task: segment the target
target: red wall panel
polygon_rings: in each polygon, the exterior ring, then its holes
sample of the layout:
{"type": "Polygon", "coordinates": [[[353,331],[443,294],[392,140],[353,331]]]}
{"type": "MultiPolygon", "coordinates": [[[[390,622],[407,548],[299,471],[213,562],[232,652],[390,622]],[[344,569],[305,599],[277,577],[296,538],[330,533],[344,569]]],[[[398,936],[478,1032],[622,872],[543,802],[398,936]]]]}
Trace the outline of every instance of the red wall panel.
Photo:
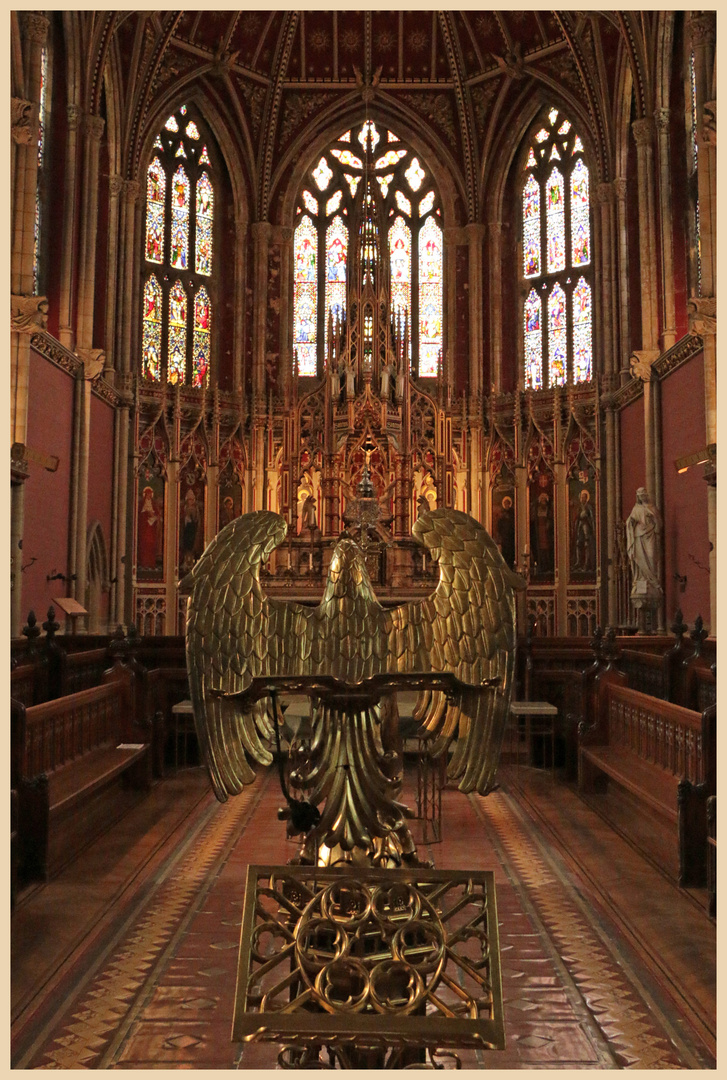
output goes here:
{"type": "Polygon", "coordinates": [[[635,402],[623,409],[620,414],[621,487],[622,515],[623,521],[627,518],[635,502],[635,495],[637,488],[645,484],[644,412],[643,396],[635,402]]]}
{"type": "Polygon", "coordinates": [[[705,424],[703,358],[701,353],[667,377],[661,385],[663,430],[664,582],[666,597],[666,616],[669,621],[679,606],[687,622],[691,623],[698,614],[709,620],[709,551],[707,505],[707,484],[703,480],[703,466],[693,466],[686,473],[677,474],[674,460],[704,448],[706,440],[705,424]],[[682,593],[674,574],[687,577],[686,589],[682,593]]]}
{"type": "Polygon", "coordinates": [[[46,577],[58,572],[68,574],[68,524],[70,515],[71,443],[74,383],[70,376],[31,350],[27,445],[34,450],[59,457],[58,470],[52,473],[35,463],[30,463],[30,475],[25,484],[25,520],[23,540],[23,566],[28,566],[23,575],[22,607],[24,617],[29,610],[34,610],[40,622],[44,621],[52,597],[68,595],[67,586],[63,581],[46,582],[46,577]]]}
{"type": "MultiPolygon", "coordinates": [[[[108,561],[111,551],[111,529],[113,478],[113,452],[114,410],[107,404],[92,395],[91,408],[87,519],[89,527],[95,520],[100,523],[108,561]]],[[[104,620],[107,616],[109,593],[103,593],[101,615],[104,620]]],[[[109,576],[113,576],[112,569],[109,564],[109,576]]]]}

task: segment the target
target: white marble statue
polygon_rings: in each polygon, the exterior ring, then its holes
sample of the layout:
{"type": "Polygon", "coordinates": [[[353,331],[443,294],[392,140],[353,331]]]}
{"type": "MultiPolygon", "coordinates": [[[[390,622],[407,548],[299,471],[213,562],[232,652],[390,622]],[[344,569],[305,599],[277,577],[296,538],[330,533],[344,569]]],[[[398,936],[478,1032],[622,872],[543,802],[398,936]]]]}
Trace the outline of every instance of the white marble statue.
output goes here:
{"type": "Polygon", "coordinates": [[[661,587],[658,574],[659,548],[660,535],[662,530],[662,519],[647,490],[641,486],[636,493],[636,502],[626,522],[627,551],[632,573],[632,595],[661,592],[661,587]]]}

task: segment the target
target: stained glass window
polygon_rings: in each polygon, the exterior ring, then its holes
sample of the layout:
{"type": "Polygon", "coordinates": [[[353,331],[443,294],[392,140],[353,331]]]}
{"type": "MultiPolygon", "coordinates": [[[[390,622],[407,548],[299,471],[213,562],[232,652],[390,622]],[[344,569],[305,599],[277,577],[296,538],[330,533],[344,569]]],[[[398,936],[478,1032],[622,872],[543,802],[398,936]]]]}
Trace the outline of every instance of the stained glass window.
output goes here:
{"type": "Polygon", "coordinates": [[[189,200],[190,188],[189,179],[184,167],[180,165],[172,180],[172,206],[170,248],[171,264],[173,268],[186,270],[188,263],[189,233],[189,200]]]}
{"type": "Polygon", "coordinates": [[[181,281],[176,280],[170,290],[169,305],[169,318],[167,360],[167,377],[169,382],[173,384],[184,382],[186,370],[187,332],[187,297],[181,281]]]}
{"type": "Polygon", "coordinates": [[[425,174],[420,165],[416,157],[412,161],[410,166],[404,174],[410,186],[413,191],[418,191],[424,178],[425,174]]]}
{"type": "Polygon", "coordinates": [[[196,295],[194,305],[194,322],[192,364],[192,382],[194,386],[201,386],[209,382],[209,375],[211,348],[211,305],[207,291],[203,286],[196,295]]]}
{"type": "Polygon", "coordinates": [[[571,261],[574,266],[580,266],[587,265],[590,261],[589,180],[588,169],[582,159],[578,159],[571,173],[570,181],[571,193],[571,261]]]}
{"type": "Polygon", "coordinates": [[[525,389],[541,389],[543,384],[543,352],[541,319],[542,311],[542,302],[535,289],[531,288],[525,303],[524,316],[525,366],[525,389]]]}
{"type": "Polygon", "coordinates": [[[433,207],[435,198],[435,194],[432,189],[420,202],[419,209],[420,216],[424,217],[433,207]]]}
{"type": "Polygon", "coordinates": [[[214,199],[213,187],[206,171],[197,182],[196,193],[196,228],[195,251],[195,268],[197,273],[210,277],[212,270],[212,246],[214,199]]]}
{"type": "Polygon", "coordinates": [[[580,277],[573,294],[573,382],[578,383],[590,381],[592,377],[592,325],[591,290],[584,277],[580,277]]]}
{"type": "Polygon", "coordinates": [[[402,217],[398,216],[389,231],[389,245],[391,292],[390,300],[392,312],[398,312],[411,311],[411,230],[402,217]]]}
{"type": "Polygon", "coordinates": [[[328,186],[333,175],[333,173],[324,157],[321,157],[318,165],[312,174],[315,181],[320,191],[324,191],[328,186]]]}
{"type": "Polygon", "coordinates": [[[298,373],[303,376],[315,376],[317,368],[316,343],[317,337],[317,232],[309,216],[305,215],[301,220],[295,231],[294,238],[294,351],[297,355],[298,373]]]}
{"type": "Polygon", "coordinates": [[[173,384],[187,383],[197,387],[208,384],[212,360],[212,312],[213,243],[215,200],[212,164],[206,144],[198,162],[194,161],[204,126],[200,120],[189,115],[185,105],[168,118],[162,128],[177,135],[172,145],[168,138],[155,137],[152,159],[147,169],[144,260],[147,270],[143,285],[141,369],[144,378],[157,382],[165,380],[173,384]],[[183,165],[177,160],[180,156],[186,159],[183,165]]]}
{"type": "Polygon", "coordinates": [[[314,215],[318,213],[318,202],[307,189],[304,189],[302,193],[303,202],[308,210],[314,215]]]}
{"type": "Polygon", "coordinates": [[[366,121],[358,134],[358,140],[365,152],[366,144],[367,138],[371,143],[372,151],[375,151],[380,140],[380,136],[373,121],[366,121]]]}
{"type": "Polygon", "coordinates": [[[155,157],[148,168],[147,177],[147,205],[146,228],[146,261],[162,264],[164,257],[164,233],[166,174],[159,158],[155,157]]]}
{"type": "Polygon", "coordinates": [[[48,52],[44,45],[41,49],[40,66],[39,112],[37,150],[38,160],[35,197],[34,221],[33,262],[32,268],[34,293],[39,294],[40,263],[41,231],[41,206],[43,182],[43,168],[46,140],[46,115],[48,96],[48,52]]]}
{"type": "Polygon", "coordinates": [[[326,215],[328,216],[336,212],[340,205],[343,193],[340,189],[326,202],[326,215]]]}
{"type": "Polygon", "coordinates": [[[553,273],[563,270],[565,266],[565,224],[563,178],[558,169],[554,167],[547,181],[547,273],[553,273]]]}
{"type": "Polygon", "coordinates": [[[540,187],[532,175],[530,176],[523,191],[523,237],[524,277],[529,278],[538,276],[540,271],[541,224],[540,219],[540,187]]]}
{"type": "Polygon", "coordinates": [[[442,306],[443,302],[442,277],[442,231],[433,216],[429,216],[419,234],[419,377],[429,377],[437,375],[442,347],[442,306]]]}
{"type": "Polygon", "coordinates": [[[342,322],[346,308],[346,280],[348,237],[348,230],[342,218],[339,216],[333,219],[326,232],[325,341],[327,346],[328,340],[328,313],[332,313],[334,324],[342,322]]]}
{"type": "MultiPolygon", "coordinates": [[[[368,120],[343,133],[316,161],[299,193],[293,257],[293,346],[300,376],[318,375],[327,363],[331,318],[346,329],[342,347],[347,348],[354,329],[342,323],[349,317],[347,289],[352,284],[351,267],[356,267],[356,281],[371,282],[377,291],[381,285],[380,270],[384,270],[390,293],[390,311],[400,343],[406,324],[409,356],[417,375],[425,377],[438,373],[443,343],[443,238],[437,192],[421,163],[393,132],[368,120]],[[355,144],[358,155],[342,143],[355,144]],[[412,202],[412,190],[423,195],[412,202]],[[310,192],[326,192],[323,200],[310,192]]],[[[372,363],[379,334],[386,334],[375,306],[363,305],[356,315],[359,347],[372,363]]]]}
{"type": "Polygon", "coordinates": [[[523,383],[526,389],[536,390],[573,383],[589,382],[593,377],[593,335],[591,267],[593,260],[590,218],[590,173],[583,156],[583,143],[571,123],[553,106],[541,118],[532,137],[540,145],[536,154],[531,143],[524,143],[525,175],[522,182],[523,303],[523,383]],[[536,276],[545,279],[538,291],[525,283],[536,276]]]}
{"type": "Polygon", "coordinates": [[[153,274],[147,281],[144,288],[143,307],[142,354],[142,377],[158,382],[161,378],[162,324],[162,291],[156,278],[153,274]]]}

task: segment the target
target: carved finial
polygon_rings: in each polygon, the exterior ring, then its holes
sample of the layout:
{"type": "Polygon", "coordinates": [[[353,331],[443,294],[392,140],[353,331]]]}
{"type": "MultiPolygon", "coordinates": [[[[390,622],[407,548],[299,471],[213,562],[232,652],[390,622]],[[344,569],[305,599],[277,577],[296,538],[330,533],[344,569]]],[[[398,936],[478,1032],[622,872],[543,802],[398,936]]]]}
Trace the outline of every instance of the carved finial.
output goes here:
{"type": "Polygon", "coordinates": [[[47,621],[42,624],[43,630],[46,630],[46,635],[49,640],[53,639],[57,630],[60,629],[60,624],[55,621],[55,610],[52,604],[48,609],[47,614],[47,621]]]}
{"type": "Polygon", "coordinates": [[[596,659],[600,658],[602,650],[603,638],[603,630],[600,626],[596,626],[593,633],[593,636],[590,642],[590,647],[591,647],[596,659]]]}
{"type": "Polygon", "coordinates": [[[687,632],[688,626],[683,620],[683,614],[680,608],[675,613],[673,624],[670,627],[671,632],[676,636],[678,640],[681,640],[683,634],[687,632]]]}
{"type": "Polygon", "coordinates": [[[28,612],[27,623],[23,628],[21,632],[28,640],[29,644],[29,652],[35,652],[35,640],[40,636],[41,630],[37,623],[35,612],[32,610],[28,612]]]}

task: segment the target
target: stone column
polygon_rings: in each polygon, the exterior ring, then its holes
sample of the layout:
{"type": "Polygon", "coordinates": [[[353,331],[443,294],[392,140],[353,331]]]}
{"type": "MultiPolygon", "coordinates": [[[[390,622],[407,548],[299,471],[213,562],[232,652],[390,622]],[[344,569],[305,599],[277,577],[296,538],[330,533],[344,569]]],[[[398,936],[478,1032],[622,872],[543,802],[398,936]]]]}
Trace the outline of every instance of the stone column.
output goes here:
{"type": "MultiPolygon", "coordinates": [[[[78,382],[79,412],[77,428],[78,434],[78,443],[74,450],[74,457],[78,462],[78,468],[74,470],[74,483],[76,487],[76,494],[72,501],[76,508],[75,533],[75,564],[76,581],[72,585],[71,593],[81,604],[85,604],[85,596],[87,580],[87,560],[86,555],[87,535],[88,476],[90,445],[90,416],[93,379],[102,373],[105,361],[105,353],[99,349],[79,349],[78,354],[83,364],[78,382]]],[[[77,625],[78,632],[83,632],[87,629],[85,616],[77,625]]]]}
{"type": "Polygon", "coordinates": [[[291,290],[293,278],[293,229],[286,227],[278,230],[280,238],[280,338],[279,345],[280,351],[279,370],[278,374],[282,396],[287,405],[291,399],[293,326],[292,313],[293,308],[291,290]]]}
{"type": "Polygon", "coordinates": [[[663,313],[663,324],[661,332],[661,348],[664,353],[676,342],[676,321],[674,287],[671,177],[669,135],[670,111],[666,107],[655,110],[654,117],[657,135],[658,170],[659,180],[659,205],[661,264],[662,269],[661,282],[663,313]]]}
{"type": "Polygon", "coordinates": [[[637,149],[638,196],[639,216],[639,243],[641,292],[642,348],[653,349],[658,346],[658,309],[657,294],[658,268],[656,256],[653,171],[653,121],[648,118],[633,121],[632,128],[637,149]]]}
{"type": "Polygon", "coordinates": [[[622,383],[628,380],[629,368],[630,345],[629,268],[628,227],[626,204],[627,184],[625,179],[617,178],[613,182],[617,214],[617,249],[619,290],[618,295],[618,323],[619,327],[618,348],[620,359],[618,368],[622,383]]]}
{"type": "MultiPolygon", "coordinates": [[[[702,337],[704,350],[705,409],[705,436],[707,444],[717,443],[716,385],[716,300],[712,297],[694,297],[689,301],[690,317],[690,331],[702,337]]],[[[710,477],[708,491],[708,532],[710,544],[709,566],[710,570],[710,603],[711,613],[709,626],[711,635],[716,635],[717,630],[716,565],[717,539],[717,512],[716,481],[710,477]]]]}
{"type": "Polygon", "coordinates": [[[11,624],[10,632],[12,637],[20,636],[24,622],[22,590],[22,565],[23,557],[22,546],[24,522],[24,482],[12,482],[11,487],[11,624]]]}
{"type": "Polygon", "coordinates": [[[614,192],[610,183],[600,183],[596,189],[597,202],[600,212],[600,229],[599,258],[601,286],[600,318],[601,334],[600,350],[603,359],[602,372],[610,375],[617,369],[614,330],[614,274],[612,241],[613,229],[613,206],[614,192]]]}
{"type": "Polygon", "coordinates": [[[36,110],[33,102],[19,98],[11,97],[11,160],[10,164],[11,190],[11,207],[15,207],[16,175],[19,160],[25,160],[24,156],[17,148],[36,144],[37,136],[37,125],[35,121],[36,110]]]}
{"type": "Polygon", "coordinates": [[[135,205],[140,193],[140,184],[136,181],[125,181],[121,214],[120,245],[119,307],[117,324],[119,328],[117,369],[125,373],[138,372],[138,364],[132,364],[132,319],[134,283],[138,280],[135,271],[135,205]]]}
{"type": "Polygon", "coordinates": [[[254,484],[253,491],[253,510],[265,509],[265,439],[267,415],[265,391],[265,357],[269,254],[271,227],[268,222],[255,222],[251,227],[254,249],[253,310],[252,342],[253,364],[252,441],[254,484]]]}
{"type": "Polygon", "coordinates": [[[106,307],[104,342],[106,350],[106,360],[105,377],[111,381],[116,364],[115,333],[117,298],[117,277],[119,266],[119,198],[123,191],[124,183],[120,176],[112,175],[109,179],[109,208],[106,307]]]}
{"type": "Polygon", "coordinates": [[[247,271],[247,221],[239,218],[235,223],[235,291],[234,314],[233,355],[233,390],[241,395],[241,403],[245,398],[244,350],[247,312],[246,297],[247,271]]]}
{"type": "Polygon", "coordinates": [[[601,397],[601,403],[605,413],[606,464],[605,479],[605,529],[600,530],[602,540],[605,533],[606,546],[607,586],[607,609],[600,622],[606,625],[617,625],[617,587],[615,537],[615,526],[617,519],[616,492],[616,483],[618,466],[616,448],[616,428],[618,420],[615,412],[613,394],[607,393],[601,397]]]}
{"type": "Polygon", "coordinates": [[[102,116],[88,115],[84,122],[84,154],[83,187],[79,257],[79,295],[76,339],[82,348],[87,349],[92,347],[95,291],[96,248],[98,207],[98,179],[100,144],[105,124],[102,116]]]}
{"type": "MultiPolygon", "coordinates": [[[[13,141],[18,148],[14,153],[15,174],[12,231],[11,278],[11,293],[31,295],[34,291],[33,272],[35,211],[38,161],[37,126],[40,97],[42,48],[46,41],[49,22],[43,15],[27,13],[22,16],[22,36],[27,45],[24,57],[25,91],[30,109],[25,109],[25,98],[19,108],[21,113],[13,141]],[[26,119],[31,125],[31,137],[27,140],[24,130],[26,119]]],[[[11,110],[11,121],[15,118],[11,110]]]]}
{"type": "Polygon", "coordinates": [[[710,297],[715,295],[716,288],[716,102],[712,101],[716,35],[716,12],[694,13],[687,23],[687,34],[693,48],[697,126],[696,135],[698,154],[697,172],[700,221],[702,296],[710,297]],[[705,109],[711,118],[705,126],[705,109]]]}
{"type": "Polygon", "coordinates": [[[489,264],[490,268],[489,281],[490,329],[490,378],[496,392],[502,392],[502,235],[503,227],[501,221],[488,222],[489,242],[489,264]]]}
{"type": "Polygon", "coordinates": [[[483,244],[485,233],[485,225],[470,222],[465,228],[468,243],[469,259],[469,358],[469,395],[472,402],[482,397],[483,350],[483,244]]]}
{"type": "Polygon", "coordinates": [[[72,324],[74,263],[75,257],[75,221],[78,175],[78,152],[77,139],[82,116],[80,106],[70,103],[67,107],[67,126],[66,165],[64,177],[64,193],[62,233],[64,240],[61,252],[59,329],[59,339],[68,349],[73,349],[75,342],[72,324]]]}
{"type": "Polygon", "coordinates": [[[654,417],[653,396],[651,388],[652,376],[651,366],[660,354],[658,349],[646,350],[635,350],[631,357],[631,373],[633,377],[642,379],[644,387],[644,430],[645,452],[645,485],[651,496],[655,499],[656,479],[655,471],[656,467],[654,432],[654,417]]]}

